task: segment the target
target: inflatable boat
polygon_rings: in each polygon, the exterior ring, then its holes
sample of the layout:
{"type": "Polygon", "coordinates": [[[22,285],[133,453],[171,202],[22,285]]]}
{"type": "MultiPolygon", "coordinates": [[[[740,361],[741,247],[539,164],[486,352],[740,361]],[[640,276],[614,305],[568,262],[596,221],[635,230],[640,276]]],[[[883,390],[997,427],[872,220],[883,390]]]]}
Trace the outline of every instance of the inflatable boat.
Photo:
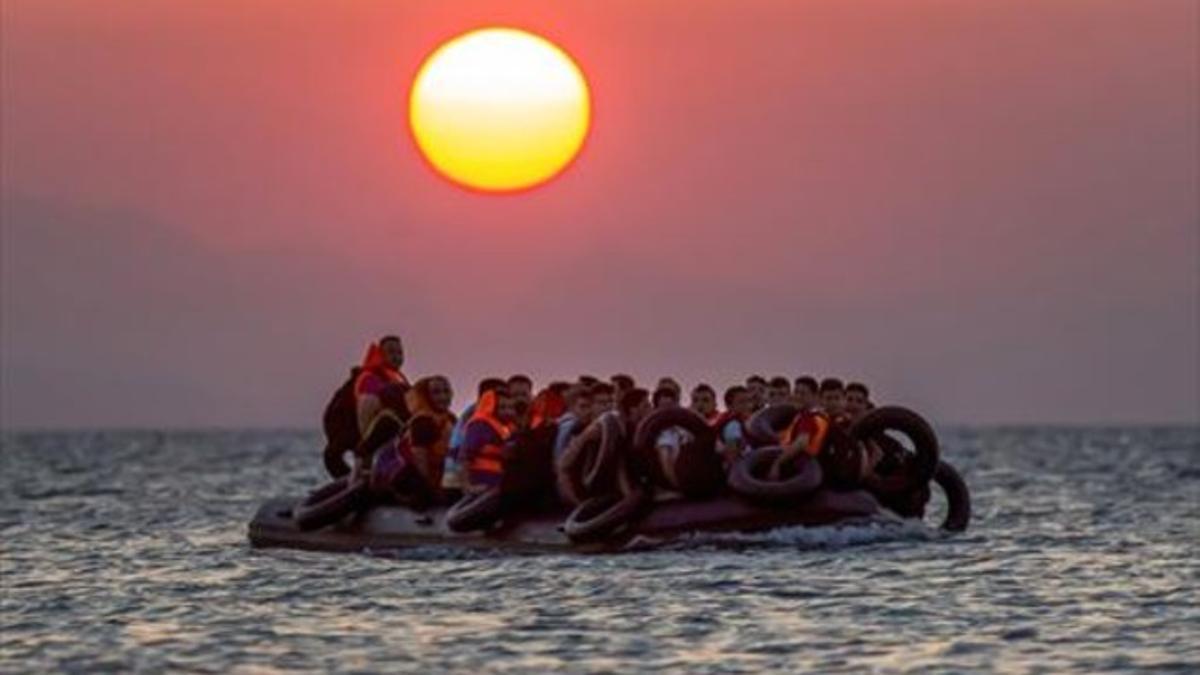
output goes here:
{"type": "Polygon", "coordinates": [[[616,552],[676,539],[699,533],[754,532],[794,526],[815,526],[869,522],[897,522],[900,518],[886,509],[868,492],[819,490],[801,502],[786,508],[760,506],[731,495],[703,501],[674,500],[655,502],[642,516],[624,529],[598,541],[574,542],[561,529],[568,511],[512,514],[488,530],[464,533],[454,532],[446,524],[447,507],[437,507],[419,511],[400,506],[375,506],[328,527],[303,532],[296,524],[292,513],[301,498],[276,498],[263,504],[249,526],[249,540],[255,547],[281,547],[310,550],[352,552],[441,545],[465,548],[538,552],[571,551],[585,553],[616,552]]]}

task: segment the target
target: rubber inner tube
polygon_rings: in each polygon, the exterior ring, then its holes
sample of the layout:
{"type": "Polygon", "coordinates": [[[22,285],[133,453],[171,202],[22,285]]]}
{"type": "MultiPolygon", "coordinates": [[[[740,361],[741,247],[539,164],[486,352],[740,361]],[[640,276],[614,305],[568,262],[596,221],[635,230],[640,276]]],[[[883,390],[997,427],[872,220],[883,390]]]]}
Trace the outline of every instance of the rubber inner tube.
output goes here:
{"type": "Polygon", "coordinates": [[[294,509],[292,515],[297,528],[303,531],[315,530],[338,522],[346,516],[363,508],[366,504],[368,495],[367,480],[363,477],[351,483],[348,476],[332,482],[312,493],[294,509]]]}
{"type": "Polygon", "coordinates": [[[886,475],[875,474],[867,478],[866,483],[871,490],[882,495],[907,492],[929,482],[933,477],[939,463],[940,453],[937,437],[929,423],[913,411],[898,406],[885,406],[869,412],[853,424],[849,430],[849,437],[863,444],[874,443],[881,446],[886,451],[899,445],[888,437],[888,432],[897,433],[907,438],[913,445],[912,452],[905,450],[894,471],[886,475]]]}
{"type": "Polygon", "coordinates": [[[780,440],[779,436],[795,418],[800,411],[797,406],[787,403],[782,403],[769,406],[755,413],[745,425],[747,439],[752,447],[760,447],[775,446],[779,444],[780,440]]]}
{"type": "Polygon", "coordinates": [[[341,448],[331,442],[326,445],[323,453],[324,465],[330,476],[336,479],[346,476],[351,472],[351,466],[346,462],[345,453],[350,452],[350,448],[341,448]]]}
{"type": "Polygon", "coordinates": [[[595,466],[603,434],[603,427],[599,420],[595,420],[569,441],[561,456],[557,461],[556,476],[560,500],[572,505],[578,505],[587,498],[588,490],[584,479],[595,466]]]}
{"type": "Polygon", "coordinates": [[[654,483],[664,488],[680,491],[685,497],[702,499],[714,495],[722,489],[725,479],[720,457],[715,451],[716,433],[700,416],[686,408],[674,407],[655,411],[646,417],[638,426],[634,435],[633,447],[640,474],[650,476],[654,483]],[[675,459],[671,471],[675,480],[671,480],[664,472],[655,446],[661,433],[671,428],[682,428],[694,439],[683,445],[675,459]]]}
{"type": "Polygon", "coordinates": [[[466,495],[452,506],[446,514],[446,523],[448,528],[455,532],[468,532],[477,530],[488,529],[498,521],[503,512],[503,496],[499,488],[493,488],[479,493],[466,495]]]}
{"type": "Polygon", "coordinates": [[[621,418],[614,413],[601,415],[596,421],[600,431],[600,439],[596,451],[590,456],[591,460],[586,466],[583,478],[583,486],[586,493],[593,494],[607,485],[611,482],[620,460],[621,441],[623,433],[621,418]]]}
{"type": "Polygon", "coordinates": [[[752,449],[740,458],[732,467],[729,478],[730,487],[738,494],[753,500],[772,502],[785,502],[797,500],[813,492],[821,486],[823,479],[823,472],[820,464],[807,455],[800,455],[794,463],[785,468],[784,479],[776,481],[767,480],[766,476],[772,466],[783,453],[783,448],[775,446],[752,449]]]}
{"type": "Polygon", "coordinates": [[[609,535],[624,525],[628,524],[640,514],[647,499],[645,492],[641,490],[635,490],[627,495],[611,494],[590,498],[578,506],[568,517],[562,527],[566,536],[574,542],[593,541],[609,535]]]}
{"type": "Polygon", "coordinates": [[[955,468],[946,462],[942,461],[938,465],[934,475],[933,480],[943,491],[946,496],[948,504],[947,514],[942,524],[942,529],[951,532],[961,532],[967,530],[971,517],[971,503],[969,491],[964,480],[955,468]]]}

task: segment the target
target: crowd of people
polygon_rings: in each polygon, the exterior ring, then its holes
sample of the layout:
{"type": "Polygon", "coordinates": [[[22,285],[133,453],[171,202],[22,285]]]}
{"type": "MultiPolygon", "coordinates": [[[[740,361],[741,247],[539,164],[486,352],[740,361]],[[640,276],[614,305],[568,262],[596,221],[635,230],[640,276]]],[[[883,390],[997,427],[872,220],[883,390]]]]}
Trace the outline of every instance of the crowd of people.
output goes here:
{"type": "MultiPolygon", "coordinates": [[[[324,463],[331,474],[369,481],[373,495],[387,500],[411,504],[447,503],[463,496],[519,483],[524,475],[555,473],[567,459],[575,442],[607,414],[628,435],[654,411],[684,407],[684,389],[674,377],[661,377],[652,388],[642,388],[629,374],[617,374],[605,379],[584,374],[572,382],[555,380],[538,389],[528,375],[484,378],[477,386],[473,401],[458,415],[453,414],[454,391],[448,378],[437,374],[410,381],[404,373],[405,353],[400,337],[387,336],[371,344],[362,363],[336,393],[326,410],[324,424],[328,439],[324,463]],[[523,447],[546,447],[546,457],[525,457],[515,439],[539,438],[523,447]]],[[[866,384],[804,375],[797,378],[752,376],[719,392],[709,383],[697,383],[687,394],[686,407],[711,429],[721,464],[727,471],[748,449],[747,423],[758,410],[790,403],[797,413],[779,433],[779,445],[785,449],[769,474],[776,477],[801,455],[818,455],[830,428],[848,426],[874,407],[866,384]]],[[[687,447],[695,434],[681,426],[666,428],[656,435],[654,446],[669,473],[673,458],[687,447]]],[[[572,501],[569,488],[560,488],[563,500],[572,501]]]]}

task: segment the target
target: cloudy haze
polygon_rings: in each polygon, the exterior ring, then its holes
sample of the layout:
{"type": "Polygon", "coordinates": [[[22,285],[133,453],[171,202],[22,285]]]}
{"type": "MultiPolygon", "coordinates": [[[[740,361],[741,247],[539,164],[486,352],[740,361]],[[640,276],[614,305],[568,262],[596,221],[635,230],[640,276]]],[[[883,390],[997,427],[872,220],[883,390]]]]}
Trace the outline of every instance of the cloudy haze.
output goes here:
{"type": "Polygon", "coordinates": [[[317,425],[322,404],[373,335],[397,330],[407,338],[411,374],[445,372],[464,396],[480,376],[525,371],[540,379],[630,370],[644,380],[668,373],[721,386],[748,373],[840,375],[871,383],[882,401],[906,403],[943,422],[1200,422],[1199,4],[1191,0],[824,2],[351,2],[6,0],[2,6],[0,320],[0,421],[6,427],[317,425]],[[405,133],[406,89],[423,56],[448,36],[486,24],[518,25],[549,37],[577,58],[592,87],[596,117],[584,154],[560,179],[526,194],[490,197],[461,190],[428,171],[405,133]]]}

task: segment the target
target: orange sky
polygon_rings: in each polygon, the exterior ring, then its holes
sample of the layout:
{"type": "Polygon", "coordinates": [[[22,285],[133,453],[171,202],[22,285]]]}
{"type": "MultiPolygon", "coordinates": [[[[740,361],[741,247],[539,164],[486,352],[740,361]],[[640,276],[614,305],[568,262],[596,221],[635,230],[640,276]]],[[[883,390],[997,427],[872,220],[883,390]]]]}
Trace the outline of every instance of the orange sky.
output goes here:
{"type": "Polygon", "coordinates": [[[2,7],[3,234],[0,421],[8,425],[315,425],[321,404],[370,335],[395,330],[407,336],[415,373],[447,372],[464,395],[481,375],[527,370],[540,378],[630,370],[646,379],[667,373],[721,385],[746,374],[837,374],[872,382],[882,399],[911,404],[945,421],[1197,421],[1199,320],[1198,4],[1189,0],[810,2],[347,2],[6,0],[2,7]],[[489,24],[517,25],[552,39],[576,57],[591,83],[596,119],[582,156],[562,177],[532,192],[503,197],[470,193],[447,183],[422,164],[403,127],[408,84],[425,54],[454,33],[489,24]]]}

